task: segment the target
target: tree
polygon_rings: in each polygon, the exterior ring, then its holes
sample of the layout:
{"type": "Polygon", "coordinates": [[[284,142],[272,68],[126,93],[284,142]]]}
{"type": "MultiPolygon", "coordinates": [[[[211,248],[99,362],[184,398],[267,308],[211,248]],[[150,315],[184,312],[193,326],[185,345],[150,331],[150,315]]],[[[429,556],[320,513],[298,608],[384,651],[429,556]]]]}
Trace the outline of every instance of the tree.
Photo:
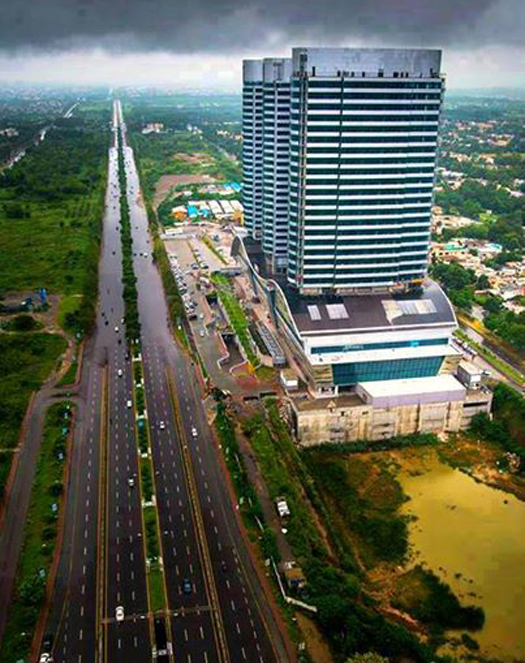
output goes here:
{"type": "Polygon", "coordinates": [[[389,659],[382,656],[374,652],[369,652],[361,654],[356,654],[346,660],[346,663],[388,663],[389,659]]]}
{"type": "Polygon", "coordinates": [[[482,274],[478,277],[477,284],[477,289],[481,290],[485,290],[489,288],[490,286],[490,282],[488,276],[484,274],[482,274]]]}

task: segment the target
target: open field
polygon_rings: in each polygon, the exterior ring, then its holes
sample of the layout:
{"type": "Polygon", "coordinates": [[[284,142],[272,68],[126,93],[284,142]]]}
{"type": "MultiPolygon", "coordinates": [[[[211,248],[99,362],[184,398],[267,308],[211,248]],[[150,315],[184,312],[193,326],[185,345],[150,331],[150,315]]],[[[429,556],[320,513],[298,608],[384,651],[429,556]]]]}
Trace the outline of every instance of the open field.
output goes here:
{"type": "Polygon", "coordinates": [[[62,336],[42,333],[20,333],[6,335],[0,334],[0,373],[3,377],[0,381],[0,497],[3,492],[12,457],[12,450],[18,443],[20,427],[32,392],[38,389],[56,365],[58,358],[66,350],[66,341],[62,336]]]}
{"type": "Polygon", "coordinates": [[[101,127],[82,124],[74,129],[57,128],[51,130],[43,142],[30,150],[28,154],[0,180],[0,252],[2,256],[2,269],[0,273],[0,291],[45,288],[52,293],[69,294],[82,293],[88,270],[96,266],[98,259],[98,246],[106,171],[108,137],[101,127]]]}
{"type": "Polygon", "coordinates": [[[241,175],[240,165],[220,149],[201,136],[181,130],[157,134],[152,134],[145,136],[137,132],[131,134],[131,143],[140,165],[145,196],[156,209],[172,188],[181,184],[208,183],[218,180],[240,179],[241,175]]]}
{"type": "Polygon", "coordinates": [[[155,186],[155,190],[153,198],[153,206],[156,210],[160,204],[167,196],[171,192],[172,188],[182,185],[199,184],[206,184],[213,183],[216,179],[208,175],[201,175],[188,174],[184,175],[162,175],[157,182],[155,186]]]}

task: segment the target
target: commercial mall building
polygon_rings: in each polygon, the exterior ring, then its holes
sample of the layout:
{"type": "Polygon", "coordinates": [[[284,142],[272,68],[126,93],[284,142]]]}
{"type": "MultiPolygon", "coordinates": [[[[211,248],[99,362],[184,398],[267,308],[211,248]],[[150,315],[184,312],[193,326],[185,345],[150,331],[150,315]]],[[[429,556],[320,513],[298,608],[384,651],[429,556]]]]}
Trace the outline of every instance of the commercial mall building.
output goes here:
{"type": "Polygon", "coordinates": [[[296,367],[307,386],[311,398],[290,399],[298,437],[304,444],[333,440],[374,439],[428,430],[437,432],[465,428],[473,414],[490,409],[490,392],[482,388],[471,394],[454,376],[461,356],[451,341],[457,324],[452,305],[438,285],[426,277],[439,119],[443,90],[440,68],[441,53],[435,50],[295,48],[291,58],[244,61],[243,118],[245,237],[235,238],[232,253],[248,272],[254,293],[267,304],[268,315],[287,348],[291,364],[296,367]]]}

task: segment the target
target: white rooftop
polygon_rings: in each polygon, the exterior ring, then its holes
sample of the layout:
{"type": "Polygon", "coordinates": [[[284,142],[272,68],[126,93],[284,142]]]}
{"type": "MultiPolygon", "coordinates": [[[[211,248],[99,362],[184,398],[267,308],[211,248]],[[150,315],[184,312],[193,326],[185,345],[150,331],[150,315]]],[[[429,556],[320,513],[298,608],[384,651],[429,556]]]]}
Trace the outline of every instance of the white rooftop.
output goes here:
{"type": "Polygon", "coordinates": [[[437,376],[363,382],[358,385],[373,398],[378,398],[395,395],[396,396],[405,396],[449,392],[454,392],[460,394],[465,394],[465,388],[453,375],[447,374],[437,376]]]}
{"type": "Polygon", "coordinates": [[[482,369],[479,368],[471,362],[466,361],[462,360],[459,365],[464,371],[471,375],[479,375],[482,373],[482,369]]]}

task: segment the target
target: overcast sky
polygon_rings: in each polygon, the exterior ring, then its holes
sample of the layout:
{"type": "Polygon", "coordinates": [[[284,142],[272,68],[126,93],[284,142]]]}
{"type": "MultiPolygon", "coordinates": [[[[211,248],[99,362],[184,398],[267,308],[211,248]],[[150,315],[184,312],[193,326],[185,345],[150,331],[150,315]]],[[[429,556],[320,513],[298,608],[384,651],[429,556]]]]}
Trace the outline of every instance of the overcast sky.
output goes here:
{"type": "Polygon", "coordinates": [[[525,87],[525,0],[2,0],[0,19],[0,82],[141,84],[237,90],[240,84],[241,58],[289,54],[291,46],[386,46],[438,47],[443,49],[443,71],[447,74],[448,88],[516,86],[525,87]]]}

